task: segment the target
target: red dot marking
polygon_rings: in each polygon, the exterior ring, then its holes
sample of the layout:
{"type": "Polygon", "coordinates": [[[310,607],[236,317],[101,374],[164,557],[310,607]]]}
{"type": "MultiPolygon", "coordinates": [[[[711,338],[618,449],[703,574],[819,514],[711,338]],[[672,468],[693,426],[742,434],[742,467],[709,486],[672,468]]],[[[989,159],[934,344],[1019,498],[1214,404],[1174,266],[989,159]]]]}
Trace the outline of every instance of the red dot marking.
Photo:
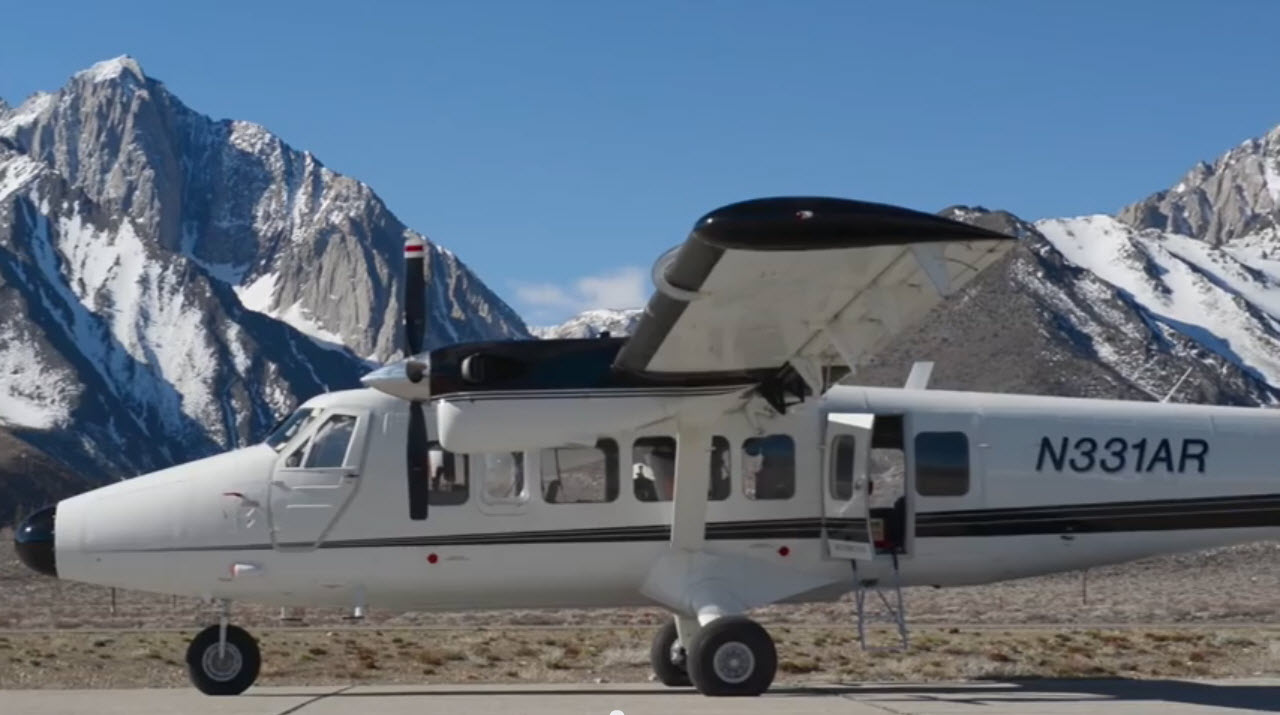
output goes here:
{"type": "Polygon", "coordinates": [[[778,550],[778,554],[783,557],[787,557],[790,553],[789,547],[785,546],[781,546],[778,550]]]}
{"type": "Polygon", "coordinates": [[[431,564],[437,563],[438,559],[437,554],[432,553],[427,556],[427,562],[431,564]]]}

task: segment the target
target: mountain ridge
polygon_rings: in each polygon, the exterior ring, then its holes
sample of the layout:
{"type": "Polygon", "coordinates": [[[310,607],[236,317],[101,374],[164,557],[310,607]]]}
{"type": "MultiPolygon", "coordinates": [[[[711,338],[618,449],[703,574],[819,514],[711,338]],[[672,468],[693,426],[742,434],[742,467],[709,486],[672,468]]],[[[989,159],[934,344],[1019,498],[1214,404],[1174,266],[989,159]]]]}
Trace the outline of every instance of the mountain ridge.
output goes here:
{"type": "MultiPolygon", "coordinates": [[[[327,169],[311,153],[298,151],[256,123],[213,119],[190,109],[131,58],[116,58],[78,72],[56,92],[36,92],[19,106],[0,109],[0,427],[92,485],[257,441],[284,413],[317,392],[356,386],[371,362],[396,356],[400,328],[401,252],[407,229],[367,185],[327,169]]],[[[451,252],[429,242],[428,285],[431,296],[427,343],[529,337],[523,321],[451,252]]],[[[0,444],[0,482],[20,478],[5,470],[5,448],[0,444]]],[[[0,490],[0,519],[9,516],[4,489],[0,490]]]]}

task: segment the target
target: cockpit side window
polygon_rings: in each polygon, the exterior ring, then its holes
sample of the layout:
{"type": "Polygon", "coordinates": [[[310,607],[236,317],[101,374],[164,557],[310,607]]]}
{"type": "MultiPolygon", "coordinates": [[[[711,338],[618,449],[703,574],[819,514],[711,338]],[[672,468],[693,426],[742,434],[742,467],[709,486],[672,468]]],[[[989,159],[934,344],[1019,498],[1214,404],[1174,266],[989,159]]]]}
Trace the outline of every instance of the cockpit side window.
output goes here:
{"type": "Polygon", "coordinates": [[[300,408],[284,419],[268,434],[264,441],[269,446],[278,451],[309,424],[317,413],[316,409],[304,407],[300,408]]]}
{"type": "Polygon", "coordinates": [[[305,468],[311,469],[328,468],[337,468],[346,465],[349,448],[355,429],[357,417],[350,415],[335,414],[329,417],[327,421],[320,426],[312,440],[312,445],[305,462],[305,468]]]}
{"type": "Polygon", "coordinates": [[[286,459],[285,466],[289,468],[300,468],[310,443],[310,439],[303,441],[286,459]]]}

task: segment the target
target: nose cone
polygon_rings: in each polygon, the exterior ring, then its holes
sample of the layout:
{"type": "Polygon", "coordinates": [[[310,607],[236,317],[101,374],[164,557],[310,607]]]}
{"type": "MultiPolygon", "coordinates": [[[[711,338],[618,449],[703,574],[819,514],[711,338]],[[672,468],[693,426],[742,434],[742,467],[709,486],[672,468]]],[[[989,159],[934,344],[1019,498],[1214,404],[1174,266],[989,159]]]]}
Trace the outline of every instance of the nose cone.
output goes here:
{"type": "Polygon", "coordinates": [[[57,573],[54,538],[57,507],[52,505],[30,515],[20,524],[15,533],[15,550],[19,558],[26,566],[39,573],[56,577],[57,573]]]}

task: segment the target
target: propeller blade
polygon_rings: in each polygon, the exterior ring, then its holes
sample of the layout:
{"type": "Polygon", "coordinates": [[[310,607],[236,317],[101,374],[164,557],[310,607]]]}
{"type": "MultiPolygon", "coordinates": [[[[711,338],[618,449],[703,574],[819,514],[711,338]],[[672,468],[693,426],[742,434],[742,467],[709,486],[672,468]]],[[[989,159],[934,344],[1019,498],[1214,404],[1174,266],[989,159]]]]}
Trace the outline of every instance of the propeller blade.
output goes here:
{"type": "Polygon", "coordinates": [[[403,304],[404,308],[405,350],[406,357],[422,353],[426,326],[425,265],[426,247],[425,240],[417,234],[410,233],[406,235],[404,246],[405,268],[404,297],[403,304]]]}
{"type": "Polygon", "coordinates": [[[407,439],[407,472],[410,516],[412,520],[426,520],[428,513],[428,502],[429,488],[427,427],[423,404],[419,401],[410,401],[410,416],[407,439]]]}

